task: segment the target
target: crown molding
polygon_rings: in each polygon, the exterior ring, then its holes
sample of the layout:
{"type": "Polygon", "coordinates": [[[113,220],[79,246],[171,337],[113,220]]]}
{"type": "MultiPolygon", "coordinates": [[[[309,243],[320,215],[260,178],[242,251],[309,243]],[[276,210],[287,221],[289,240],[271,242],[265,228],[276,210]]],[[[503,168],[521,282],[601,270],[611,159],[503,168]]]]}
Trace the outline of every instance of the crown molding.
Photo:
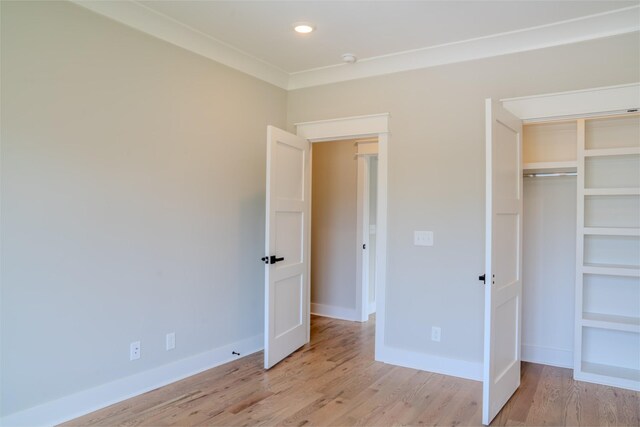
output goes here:
{"type": "Polygon", "coordinates": [[[103,1],[69,0],[73,3],[155,37],[203,56],[284,89],[288,88],[289,74],[275,66],[263,61],[210,36],[149,8],[133,0],[117,1],[103,1]]]}
{"type": "Polygon", "coordinates": [[[640,5],[540,26],[430,47],[364,59],[352,64],[342,64],[290,73],[246,53],[208,35],[132,0],[120,1],[103,1],[69,0],[80,6],[146,33],[284,89],[292,90],[357,79],[466,61],[574,43],[640,31],[640,5]]]}
{"type": "Polygon", "coordinates": [[[353,64],[342,64],[299,72],[291,74],[288,89],[291,90],[356,79],[448,64],[568,44],[640,31],[640,5],[627,8],[536,27],[457,42],[376,57],[363,59],[353,64]]]}
{"type": "Polygon", "coordinates": [[[578,117],[587,117],[591,115],[604,115],[608,113],[618,113],[640,108],[640,82],[635,83],[579,90],[505,99],[501,99],[502,105],[517,117],[526,122],[544,121],[554,119],[578,117]]]}

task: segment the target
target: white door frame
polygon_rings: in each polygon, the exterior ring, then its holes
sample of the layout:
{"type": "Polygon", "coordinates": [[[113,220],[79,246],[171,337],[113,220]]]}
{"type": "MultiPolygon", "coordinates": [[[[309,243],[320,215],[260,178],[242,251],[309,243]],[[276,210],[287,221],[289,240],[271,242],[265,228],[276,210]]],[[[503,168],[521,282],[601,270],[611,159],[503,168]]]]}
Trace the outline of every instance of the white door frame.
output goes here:
{"type": "MultiPolygon", "coordinates": [[[[375,359],[380,361],[384,347],[385,313],[386,263],[387,233],[387,184],[389,129],[389,113],[350,117],[299,123],[295,123],[297,135],[308,140],[312,143],[350,139],[373,137],[378,139],[377,213],[376,254],[376,300],[375,359]]],[[[357,304],[362,305],[362,295],[366,292],[362,292],[357,304]]],[[[309,327],[307,333],[307,340],[311,339],[309,327]]],[[[310,241],[307,249],[310,250],[310,241]]],[[[307,227],[311,226],[307,222],[307,227]]]]}

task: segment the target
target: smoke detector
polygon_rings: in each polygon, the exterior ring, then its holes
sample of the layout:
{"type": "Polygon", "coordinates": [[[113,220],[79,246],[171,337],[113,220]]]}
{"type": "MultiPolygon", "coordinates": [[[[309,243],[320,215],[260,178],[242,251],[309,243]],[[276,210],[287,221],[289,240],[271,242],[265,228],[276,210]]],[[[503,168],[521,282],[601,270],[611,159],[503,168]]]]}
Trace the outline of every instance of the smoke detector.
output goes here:
{"type": "Polygon", "coordinates": [[[341,55],[342,61],[346,63],[351,64],[355,63],[357,61],[357,57],[353,54],[349,53],[344,53],[346,54],[341,55]]]}

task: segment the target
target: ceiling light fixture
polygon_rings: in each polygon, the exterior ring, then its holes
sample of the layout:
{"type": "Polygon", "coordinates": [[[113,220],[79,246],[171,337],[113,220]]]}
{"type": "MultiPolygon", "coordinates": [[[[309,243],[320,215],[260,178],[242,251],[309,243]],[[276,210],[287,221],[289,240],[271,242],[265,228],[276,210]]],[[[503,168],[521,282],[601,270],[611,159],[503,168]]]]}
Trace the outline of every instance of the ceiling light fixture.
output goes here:
{"type": "Polygon", "coordinates": [[[315,28],[312,24],[304,22],[294,23],[293,27],[296,32],[302,34],[307,34],[312,32],[316,29],[315,28]]]}

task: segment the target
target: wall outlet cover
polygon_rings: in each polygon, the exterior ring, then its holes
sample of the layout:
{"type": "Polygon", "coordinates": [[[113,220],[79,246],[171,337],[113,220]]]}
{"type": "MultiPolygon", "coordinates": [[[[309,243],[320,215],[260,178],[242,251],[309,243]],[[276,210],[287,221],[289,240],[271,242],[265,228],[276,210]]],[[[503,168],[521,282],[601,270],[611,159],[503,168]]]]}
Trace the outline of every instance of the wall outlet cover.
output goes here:
{"type": "Polygon", "coordinates": [[[166,334],[166,349],[167,351],[175,349],[175,333],[173,332],[166,334]]]}
{"type": "Polygon", "coordinates": [[[141,345],[140,341],[135,341],[137,342],[132,342],[130,345],[130,361],[140,359],[141,355],[141,345]]]}

